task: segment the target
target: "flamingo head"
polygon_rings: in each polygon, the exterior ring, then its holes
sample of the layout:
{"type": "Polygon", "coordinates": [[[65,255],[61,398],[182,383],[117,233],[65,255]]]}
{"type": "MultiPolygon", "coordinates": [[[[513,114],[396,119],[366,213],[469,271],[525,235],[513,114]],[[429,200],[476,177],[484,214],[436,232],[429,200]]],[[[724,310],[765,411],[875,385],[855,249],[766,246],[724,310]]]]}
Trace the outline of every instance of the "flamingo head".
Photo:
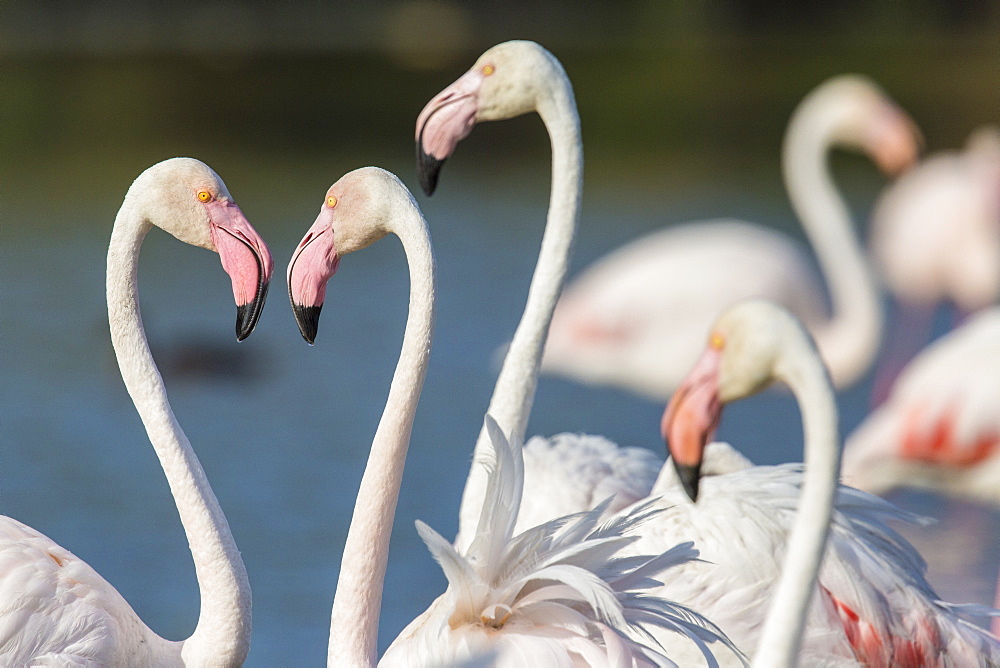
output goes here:
{"type": "Polygon", "coordinates": [[[661,419],[661,434],[666,441],[671,459],[686,492],[693,501],[697,499],[702,463],[706,447],[720,420],[723,405],[761,391],[782,375],[783,331],[790,321],[798,332],[800,327],[791,315],[779,307],[763,300],[748,300],[729,309],[715,322],[704,352],[674,394],[661,419]]]}
{"type": "Polygon", "coordinates": [[[886,175],[896,176],[915,164],[923,144],[922,134],[916,124],[905,111],[894,102],[875,82],[866,77],[858,75],[843,75],[834,78],[820,86],[810,97],[812,103],[824,106],[831,125],[832,139],[838,143],[869,155],[886,175]]]}
{"type": "Polygon", "coordinates": [[[460,141],[469,135],[477,122],[508,119],[536,110],[540,94],[545,90],[544,79],[555,69],[561,71],[561,66],[552,54],[536,43],[529,41],[509,41],[492,47],[481,55],[472,68],[428,102],[417,118],[415,135],[418,175],[423,190],[430,196],[435,190],[441,167],[460,141]]]}
{"type": "Polygon", "coordinates": [[[394,213],[401,197],[407,200],[412,207],[416,207],[409,192],[396,176],[377,167],[367,167],[351,171],[328,188],[318,216],[294,251],[287,270],[287,280],[293,312],[303,337],[310,345],[314,342],[318,327],[319,315],[325,299],[327,282],[336,273],[341,257],[348,253],[365,248],[391,232],[394,213]]]}
{"type": "Polygon", "coordinates": [[[192,158],[173,158],[152,166],[138,177],[130,190],[139,189],[145,194],[143,218],[184,242],[218,252],[224,269],[230,275],[237,309],[236,336],[241,342],[252,332],[262,312],[273,268],[273,259],[267,246],[237,206],[221,178],[207,165],[192,158]]]}

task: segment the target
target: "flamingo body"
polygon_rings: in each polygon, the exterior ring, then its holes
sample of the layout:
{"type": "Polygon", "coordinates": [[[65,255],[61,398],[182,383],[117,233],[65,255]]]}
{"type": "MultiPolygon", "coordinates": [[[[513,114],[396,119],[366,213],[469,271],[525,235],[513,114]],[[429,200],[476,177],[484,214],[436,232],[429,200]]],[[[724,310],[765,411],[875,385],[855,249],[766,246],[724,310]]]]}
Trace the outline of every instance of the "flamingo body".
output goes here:
{"type": "Polygon", "coordinates": [[[875,493],[882,493],[901,486],[925,488],[995,505],[1000,503],[1000,406],[1000,306],[981,312],[922,351],[907,367],[894,384],[888,400],[871,414],[847,439],[844,457],[844,478],[847,483],[875,493]]]}
{"type": "Polygon", "coordinates": [[[686,224],[653,232],[614,251],[599,260],[568,285],[555,309],[542,363],[545,371],[572,377],[590,384],[624,386],[657,400],[666,399],[682,379],[700,350],[714,317],[740,300],[764,296],[797,314],[810,328],[820,326],[828,318],[822,288],[800,244],[771,229],[735,220],[720,220],[686,224]]]}
{"type": "Polygon", "coordinates": [[[12,518],[0,516],[0,654],[4,665],[102,666],[117,665],[149,666],[154,665],[181,665],[180,643],[167,641],[150,632],[117,590],[85,562],[44,535],[12,518]]]}
{"type": "Polygon", "coordinates": [[[648,496],[663,464],[663,460],[650,450],[643,448],[622,448],[602,437],[584,434],[562,433],[549,438],[534,436],[524,445],[525,488],[531,491],[522,500],[515,531],[519,532],[557,517],[596,507],[599,503],[611,499],[606,513],[613,514],[648,496]]]}
{"type": "MultiPolygon", "coordinates": [[[[965,622],[955,611],[962,608],[941,603],[926,579],[926,564],[914,548],[888,524],[893,521],[917,523],[920,519],[872,495],[841,485],[837,489],[828,545],[807,619],[800,658],[803,665],[815,665],[806,656],[873,666],[925,666],[976,665],[979,656],[1000,656],[1000,647],[980,629],[965,622]]],[[[756,645],[783,568],[782,563],[801,491],[802,465],[752,466],[744,460],[743,469],[729,444],[712,443],[707,451],[708,459],[732,459],[736,466],[711,466],[709,470],[725,472],[702,477],[697,504],[688,503],[677,480],[659,484],[653,493],[661,497],[656,506],[666,510],[646,529],[634,549],[645,550],[689,535],[705,560],[687,563],[655,594],[687,604],[717,623],[741,650],[751,651],[756,645]]]]}
{"type": "Polygon", "coordinates": [[[418,529],[448,578],[449,589],[405,629],[387,651],[379,665],[420,666],[453,665],[485,654],[492,657],[490,665],[512,668],[525,665],[580,666],[639,666],[672,665],[671,641],[678,635],[689,640],[707,658],[709,643],[721,641],[743,663],[734,647],[707,620],[686,608],[647,594],[658,581],[673,578],[679,567],[698,556],[688,541],[656,554],[625,557],[626,549],[637,540],[638,529],[654,519],[648,504],[639,504],[604,523],[608,500],[587,512],[563,517],[514,533],[525,479],[520,444],[510,444],[487,415],[487,427],[497,449],[496,460],[485,462],[491,473],[478,531],[468,551],[461,555],[447,540],[418,522],[418,529]],[[654,628],[666,637],[658,643],[649,641],[654,628]]]}

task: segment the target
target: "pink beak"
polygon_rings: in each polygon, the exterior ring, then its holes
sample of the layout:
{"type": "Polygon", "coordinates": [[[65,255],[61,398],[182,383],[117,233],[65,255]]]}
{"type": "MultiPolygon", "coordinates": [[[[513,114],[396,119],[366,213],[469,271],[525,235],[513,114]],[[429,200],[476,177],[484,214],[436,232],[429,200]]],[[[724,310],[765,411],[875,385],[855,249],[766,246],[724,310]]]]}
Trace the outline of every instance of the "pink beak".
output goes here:
{"type": "Polygon", "coordinates": [[[418,174],[421,186],[428,196],[434,193],[441,167],[460,141],[469,135],[475,123],[478,106],[478,94],[484,75],[478,69],[469,71],[432,99],[418,115],[415,132],[418,174]]]}
{"type": "Polygon", "coordinates": [[[325,299],[327,282],[336,272],[340,261],[334,243],[334,234],[332,224],[332,210],[324,206],[316,220],[298,245],[289,263],[287,274],[290,301],[302,336],[308,343],[313,344],[317,333],[320,312],[325,299]]]}
{"type": "Polygon", "coordinates": [[[874,160],[885,175],[895,176],[908,169],[916,163],[923,141],[919,129],[906,113],[894,105],[889,104],[884,106],[877,120],[869,131],[868,144],[874,160]]]}
{"type": "Polygon", "coordinates": [[[264,305],[273,268],[273,260],[267,245],[247,220],[238,206],[230,201],[214,200],[205,204],[209,214],[212,239],[219,253],[224,270],[230,275],[237,309],[236,335],[239,342],[248,337],[257,324],[264,305]]]}
{"type": "Polygon", "coordinates": [[[688,495],[693,501],[697,499],[701,466],[705,447],[717,427],[721,414],[721,405],[718,394],[718,378],[722,351],[710,347],[704,353],[673,396],[661,419],[661,434],[667,442],[669,454],[683,486],[688,495]]]}

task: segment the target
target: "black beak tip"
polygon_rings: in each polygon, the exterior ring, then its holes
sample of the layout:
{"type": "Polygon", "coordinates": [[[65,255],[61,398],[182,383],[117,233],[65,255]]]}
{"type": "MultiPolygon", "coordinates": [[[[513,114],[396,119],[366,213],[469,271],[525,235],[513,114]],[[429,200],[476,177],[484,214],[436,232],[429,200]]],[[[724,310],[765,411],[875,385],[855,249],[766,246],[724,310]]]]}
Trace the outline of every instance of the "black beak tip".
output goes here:
{"type": "Polygon", "coordinates": [[[696,501],[699,489],[700,473],[700,464],[696,465],[682,465],[674,461],[674,466],[684,490],[692,501],[696,501]]]}
{"type": "Polygon", "coordinates": [[[421,143],[417,142],[416,149],[418,178],[422,189],[430,197],[435,191],[441,167],[444,163],[444,160],[440,160],[429,155],[424,152],[421,143]]]}
{"type": "Polygon", "coordinates": [[[305,306],[293,304],[293,312],[301,334],[304,340],[311,345],[313,344],[317,333],[320,314],[322,308],[322,304],[315,306],[305,306]]]}
{"type": "Polygon", "coordinates": [[[237,306],[236,334],[237,340],[241,342],[248,337],[253,331],[259,318],[260,312],[252,302],[246,304],[237,306]]]}
{"type": "Polygon", "coordinates": [[[242,305],[237,305],[236,335],[238,343],[249,337],[255,328],[259,320],[266,299],[268,284],[265,283],[258,287],[258,294],[252,301],[242,305]]]}

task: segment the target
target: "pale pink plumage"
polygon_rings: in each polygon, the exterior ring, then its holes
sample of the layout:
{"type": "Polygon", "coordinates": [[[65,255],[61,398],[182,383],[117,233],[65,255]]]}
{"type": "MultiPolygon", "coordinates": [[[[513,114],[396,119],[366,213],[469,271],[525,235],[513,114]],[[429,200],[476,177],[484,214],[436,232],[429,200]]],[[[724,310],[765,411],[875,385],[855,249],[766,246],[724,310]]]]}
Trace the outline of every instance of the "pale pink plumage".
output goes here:
{"type": "Polygon", "coordinates": [[[847,439],[844,456],[844,480],[848,484],[876,493],[903,486],[925,488],[1000,506],[1000,387],[1000,306],[977,313],[963,325],[929,346],[914,359],[897,379],[886,402],[876,409],[847,439]]]}

